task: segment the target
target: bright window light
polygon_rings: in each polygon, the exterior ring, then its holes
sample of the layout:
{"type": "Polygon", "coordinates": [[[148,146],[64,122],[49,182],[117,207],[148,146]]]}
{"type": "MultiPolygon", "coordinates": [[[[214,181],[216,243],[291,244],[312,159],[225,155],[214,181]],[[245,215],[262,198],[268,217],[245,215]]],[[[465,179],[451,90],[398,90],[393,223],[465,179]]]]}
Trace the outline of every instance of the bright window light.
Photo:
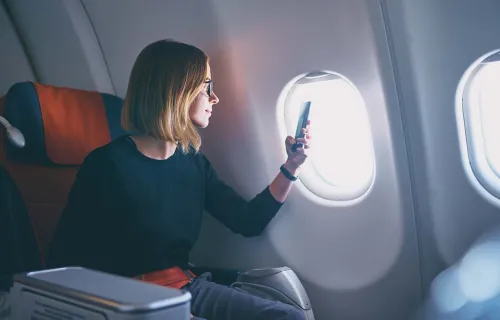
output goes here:
{"type": "Polygon", "coordinates": [[[462,145],[462,150],[467,156],[467,164],[482,187],[495,197],[500,199],[500,50],[480,59],[473,64],[462,80],[462,86],[458,88],[462,91],[461,101],[457,99],[461,104],[463,116],[459,121],[463,121],[465,141],[462,145]]]}
{"type": "Polygon", "coordinates": [[[310,101],[311,132],[314,137],[313,147],[301,175],[301,180],[308,189],[320,197],[332,200],[351,200],[359,197],[369,189],[374,177],[374,157],[370,127],[364,102],[360,94],[354,85],[341,75],[327,72],[309,73],[301,78],[292,85],[286,97],[284,109],[285,117],[285,125],[288,134],[294,137],[301,107],[306,101],[310,101]]]}
{"type": "Polygon", "coordinates": [[[500,61],[496,61],[482,66],[474,78],[474,91],[470,93],[477,98],[477,103],[481,117],[482,128],[485,147],[486,157],[491,168],[500,179],[500,90],[500,61]]]}

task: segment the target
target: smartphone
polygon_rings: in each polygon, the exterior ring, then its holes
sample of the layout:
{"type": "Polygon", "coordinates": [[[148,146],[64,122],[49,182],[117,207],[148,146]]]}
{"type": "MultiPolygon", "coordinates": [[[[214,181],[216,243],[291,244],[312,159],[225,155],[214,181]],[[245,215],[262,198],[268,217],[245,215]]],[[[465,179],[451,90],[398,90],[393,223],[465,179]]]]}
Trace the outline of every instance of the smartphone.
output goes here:
{"type": "MultiPolygon", "coordinates": [[[[306,101],[301,107],[299,114],[299,116],[297,126],[295,137],[295,139],[300,138],[304,138],[304,133],[302,133],[302,129],[307,127],[308,122],[310,118],[310,113],[311,101],[306,101]]],[[[292,147],[292,151],[296,152],[295,151],[303,146],[303,144],[299,143],[295,143],[292,147]]]]}

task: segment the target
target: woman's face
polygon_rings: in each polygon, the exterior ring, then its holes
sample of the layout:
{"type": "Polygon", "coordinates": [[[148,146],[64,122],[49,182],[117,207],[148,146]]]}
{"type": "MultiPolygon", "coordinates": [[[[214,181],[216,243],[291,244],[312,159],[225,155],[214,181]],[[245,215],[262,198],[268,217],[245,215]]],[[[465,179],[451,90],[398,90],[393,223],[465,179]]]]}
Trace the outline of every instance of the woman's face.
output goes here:
{"type": "Polygon", "coordinates": [[[219,99],[212,90],[211,75],[210,64],[207,67],[207,76],[206,83],[202,87],[200,91],[191,105],[189,112],[190,118],[194,125],[200,128],[204,128],[208,126],[210,117],[212,112],[213,105],[218,103],[219,99]]]}

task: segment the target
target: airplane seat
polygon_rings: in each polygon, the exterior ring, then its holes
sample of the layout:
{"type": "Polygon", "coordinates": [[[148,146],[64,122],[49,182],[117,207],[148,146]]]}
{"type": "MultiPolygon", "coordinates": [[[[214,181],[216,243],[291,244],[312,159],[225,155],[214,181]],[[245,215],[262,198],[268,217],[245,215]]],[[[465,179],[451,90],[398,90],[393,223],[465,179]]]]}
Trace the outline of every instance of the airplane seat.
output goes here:
{"type": "MultiPolygon", "coordinates": [[[[120,126],[122,99],[110,94],[53,86],[30,82],[21,82],[13,85],[4,97],[0,99],[0,114],[24,135],[25,143],[23,147],[16,146],[7,140],[4,128],[0,128],[0,175],[2,186],[0,194],[0,275],[12,275],[18,273],[45,269],[44,257],[80,165],[89,152],[126,133],[120,126]]],[[[308,319],[314,319],[307,295],[300,281],[292,270],[286,267],[257,269],[247,271],[193,266],[192,270],[196,275],[208,271],[212,273],[214,282],[229,285],[256,295],[294,305],[302,310],[308,319]]],[[[4,287],[11,282],[3,281],[4,287]]]]}
{"type": "Polygon", "coordinates": [[[6,130],[0,127],[0,174],[2,186],[0,198],[0,263],[0,274],[8,274],[36,270],[44,267],[44,256],[60,215],[66,203],[66,199],[80,165],[89,152],[119,136],[126,133],[121,127],[119,122],[122,102],[120,98],[108,94],[53,86],[30,82],[21,82],[13,85],[1,100],[0,113],[11,125],[19,130],[24,137],[25,143],[24,147],[16,147],[7,138],[6,130]]]}

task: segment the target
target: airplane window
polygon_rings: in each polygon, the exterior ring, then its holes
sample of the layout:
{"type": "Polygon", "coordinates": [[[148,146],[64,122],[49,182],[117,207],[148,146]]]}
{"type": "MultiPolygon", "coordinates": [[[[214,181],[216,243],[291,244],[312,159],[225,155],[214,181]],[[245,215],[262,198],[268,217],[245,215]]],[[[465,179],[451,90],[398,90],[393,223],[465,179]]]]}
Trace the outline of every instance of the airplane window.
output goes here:
{"type": "Polygon", "coordinates": [[[498,125],[500,117],[500,50],[481,58],[472,65],[462,80],[463,84],[461,103],[466,141],[462,148],[467,154],[468,162],[476,179],[487,191],[500,199],[500,126],[498,125]]]}
{"type": "Polygon", "coordinates": [[[288,135],[295,136],[299,118],[306,102],[310,102],[311,131],[314,136],[314,146],[300,176],[302,183],[316,195],[329,200],[352,200],[361,196],[368,190],[373,180],[375,168],[371,133],[368,116],[362,96],[351,82],[341,75],[331,72],[314,72],[303,76],[293,83],[287,93],[284,103],[285,126],[288,135]]]}

